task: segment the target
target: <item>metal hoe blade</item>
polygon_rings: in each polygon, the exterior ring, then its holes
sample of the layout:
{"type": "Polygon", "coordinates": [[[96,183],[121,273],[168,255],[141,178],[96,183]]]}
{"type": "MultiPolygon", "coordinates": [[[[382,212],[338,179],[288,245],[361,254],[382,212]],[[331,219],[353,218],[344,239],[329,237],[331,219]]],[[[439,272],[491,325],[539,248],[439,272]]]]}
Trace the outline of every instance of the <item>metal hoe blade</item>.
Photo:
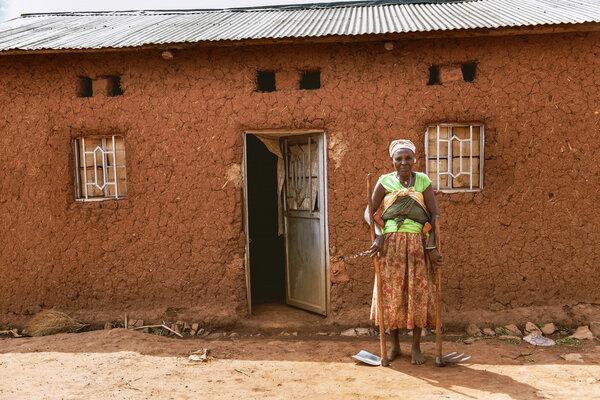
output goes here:
{"type": "Polygon", "coordinates": [[[462,354],[454,355],[458,352],[453,352],[446,355],[442,358],[444,363],[460,363],[468,360],[472,357],[470,356],[462,357],[466,354],[464,353],[460,353],[462,354]]]}

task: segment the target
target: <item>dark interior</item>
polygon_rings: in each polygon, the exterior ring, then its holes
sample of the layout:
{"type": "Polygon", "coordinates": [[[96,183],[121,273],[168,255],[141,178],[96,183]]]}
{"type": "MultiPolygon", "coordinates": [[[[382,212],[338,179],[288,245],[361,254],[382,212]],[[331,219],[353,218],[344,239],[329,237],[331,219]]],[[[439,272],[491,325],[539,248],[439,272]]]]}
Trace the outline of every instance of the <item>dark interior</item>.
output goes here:
{"type": "Polygon", "coordinates": [[[270,152],[260,140],[252,135],[247,135],[248,220],[249,224],[251,287],[252,304],[273,303],[285,303],[285,266],[284,237],[278,235],[277,170],[277,156],[270,152]]]}

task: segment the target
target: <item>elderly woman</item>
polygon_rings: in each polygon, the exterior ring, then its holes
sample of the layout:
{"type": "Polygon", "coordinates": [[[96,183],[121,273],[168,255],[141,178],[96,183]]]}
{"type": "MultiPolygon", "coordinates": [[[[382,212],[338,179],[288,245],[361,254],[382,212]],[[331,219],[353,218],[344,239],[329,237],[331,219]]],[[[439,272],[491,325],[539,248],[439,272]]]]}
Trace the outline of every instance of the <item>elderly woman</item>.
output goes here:
{"type": "MultiPolygon", "coordinates": [[[[382,224],[382,229],[375,223],[376,238],[369,251],[371,255],[380,257],[384,320],[385,328],[390,329],[392,342],[387,356],[390,361],[400,354],[398,330],[404,328],[412,330],[413,336],[411,359],[412,364],[423,364],[425,360],[420,348],[420,341],[422,328],[435,325],[435,287],[433,270],[426,257],[435,264],[442,264],[442,256],[435,247],[434,231],[432,226],[439,211],[430,180],[426,174],[412,171],[415,161],[415,146],[410,140],[394,140],[389,147],[389,152],[395,171],[380,177],[372,195],[373,208],[377,211],[375,220],[382,224]]],[[[377,320],[377,286],[375,283],[370,319],[377,320]]],[[[368,209],[365,213],[367,219],[368,209]]]]}

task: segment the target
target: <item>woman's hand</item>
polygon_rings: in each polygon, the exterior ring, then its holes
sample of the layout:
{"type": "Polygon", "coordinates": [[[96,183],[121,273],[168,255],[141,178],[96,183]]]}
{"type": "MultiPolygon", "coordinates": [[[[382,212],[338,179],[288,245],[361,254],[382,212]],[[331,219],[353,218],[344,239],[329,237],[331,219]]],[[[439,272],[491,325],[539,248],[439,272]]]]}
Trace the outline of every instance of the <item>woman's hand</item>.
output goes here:
{"type": "Polygon", "coordinates": [[[431,249],[433,250],[428,250],[427,252],[430,258],[431,262],[437,265],[442,265],[443,263],[443,259],[442,254],[439,253],[437,249],[431,249]]]}
{"type": "Polygon", "coordinates": [[[381,256],[383,250],[384,242],[384,236],[382,235],[377,235],[375,239],[375,240],[370,248],[367,252],[369,253],[371,257],[377,256],[381,256]]]}

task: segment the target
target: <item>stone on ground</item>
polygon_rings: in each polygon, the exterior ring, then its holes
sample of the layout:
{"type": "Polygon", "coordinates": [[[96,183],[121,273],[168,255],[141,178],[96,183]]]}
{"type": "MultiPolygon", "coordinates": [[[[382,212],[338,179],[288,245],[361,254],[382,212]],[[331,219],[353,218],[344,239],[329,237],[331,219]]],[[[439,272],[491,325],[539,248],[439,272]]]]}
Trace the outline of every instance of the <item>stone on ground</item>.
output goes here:
{"type": "Polygon", "coordinates": [[[508,331],[509,333],[510,334],[518,336],[523,336],[523,334],[518,327],[514,324],[510,324],[505,326],[504,325],[504,329],[508,331]]]}
{"type": "Polygon", "coordinates": [[[594,335],[593,334],[588,327],[589,326],[581,326],[579,327],[578,327],[574,334],[569,337],[571,337],[575,339],[582,340],[590,340],[594,339],[594,335]]]}
{"type": "Polygon", "coordinates": [[[513,335],[502,335],[497,337],[497,338],[503,340],[515,340],[520,341],[522,340],[521,337],[513,335]]]}
{"type": "Polygon", "coordinates": [[[474,340],[476,339],[470,338],[467,339],[462,342],[465,344],[472,344],[476,341],[474,340]]]}
{"type": "Polygon", "coordinates": [[[584,360],[581,355],[582,354],[576,353],[570,353],[566,354],[560,355],[562,356],[560,357],[567,361],[574,362],[578,362],[582,363],[585,361],[584,360]]]}
{"type": "Polygon", "coordinates": [[[531,322],[527,322],[524,330],[526,334],[536,334],[540,336],[542,336],[543,335],[541,330],[538,327],[538,326],[531,322]]]}
{"type": "Polygon", "coordinates": [[[556,344],[554,340],[545,337],[539,334],[535,333],[531,333],[523,338],[524,341],[530,344],[537,346],[552,346],[556,344]]]}
{"type": "Polygon", "coordinates": [[[356,334],[359,336],[366,336],[370,335],[370,331],[369,328],[355,328],[356,334]]]}
{"type": "Polygon", "coordinates": [[[554,323],[547,323],[542,326],[541,330],[544,335],[549,335],[553,334],[556,330],[554,323]]]}
{"type": "Polygon", "coordinates": [[[353,336],[357,336],[357,333],[355,329],[353,328],[351,328],[341,332],[340,335],[343,336],[351,337],[353,336]]]}
{"type": "Polygon", "coordinates": [[[481,332],[479,328],[476,324],[472,323],[471,323],[467,325],[466,333],[470,336],[474,336],[481,332]]]}
{"type": "Polygon", "coordinates": [[[489,328],[484,328],[483,330],[483,334],[487,336],[495,336],[496,334],[496,333],[493,329],[489,328]]]}
{"type": "Polygon", "coordinates": [[[590,329],[593,335],[596,337],[600,338],[600,322],[591,322],[590,325],[590,329]]]}

